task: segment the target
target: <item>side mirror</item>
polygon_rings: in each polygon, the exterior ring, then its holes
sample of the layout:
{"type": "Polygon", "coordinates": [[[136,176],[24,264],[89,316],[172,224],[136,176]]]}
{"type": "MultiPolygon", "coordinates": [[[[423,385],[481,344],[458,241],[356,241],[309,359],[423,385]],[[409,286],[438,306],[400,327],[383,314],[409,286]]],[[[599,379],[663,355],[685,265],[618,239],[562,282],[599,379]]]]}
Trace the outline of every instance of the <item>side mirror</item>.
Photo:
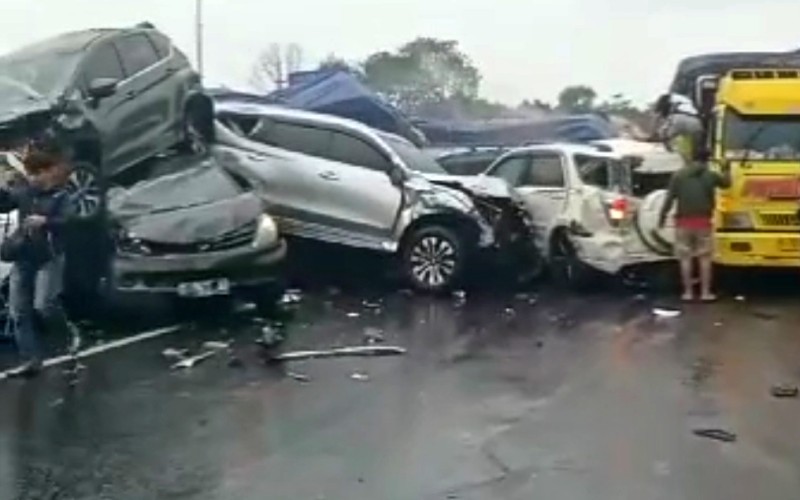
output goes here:
{"type": "Polygon", "coordinates": [[[89,97],[96,101],[112,96],[116,91],[119,80],[112,78],[96,78],[90,82],[88,89],[89,97]]]}
{"type": "Polygon", "coordinates": [[[400,167],[394,165],[389,172],[389,177],[393,185],[398,186],[402,184],[406,179],[406,175],[404,170],[400,167]]]}

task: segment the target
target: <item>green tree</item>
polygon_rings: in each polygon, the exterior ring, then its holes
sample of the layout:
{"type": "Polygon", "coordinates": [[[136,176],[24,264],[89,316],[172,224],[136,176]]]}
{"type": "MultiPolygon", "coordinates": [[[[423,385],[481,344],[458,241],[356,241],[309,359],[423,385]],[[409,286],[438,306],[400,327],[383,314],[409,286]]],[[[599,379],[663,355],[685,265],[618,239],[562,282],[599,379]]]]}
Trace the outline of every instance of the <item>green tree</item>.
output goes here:
{"type": "Polygon", "coordinates": [[[570,113],[585,113],[593,110],[595,101],[597,97],[596,91],[591,87],[584,85],[575,85],[564,88],[560,93],[558,97],[558,109],[570,113]]]}
{"type": "Polygon", "coordinates": [[[397,52],[378,52],[368,57],[363,66],[366,82],[375,90],[404,111],[412,112],[428,104],[443,102],[456,97],[460,99],[476,99],[481,78],[479,72],[467,55],[461,52],[456,41],[427,38],[419,38],[401,47],[397,52]]]}

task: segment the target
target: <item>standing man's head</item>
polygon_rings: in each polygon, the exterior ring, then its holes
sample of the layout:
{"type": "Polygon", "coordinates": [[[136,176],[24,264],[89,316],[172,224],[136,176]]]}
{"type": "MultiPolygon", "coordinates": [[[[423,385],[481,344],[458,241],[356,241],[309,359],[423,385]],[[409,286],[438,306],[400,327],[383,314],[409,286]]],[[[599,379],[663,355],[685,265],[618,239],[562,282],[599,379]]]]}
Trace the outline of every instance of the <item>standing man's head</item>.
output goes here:
{"type": "Polygon", "coordinates": [[[67,182],[71,173],[71,169],[62,148],[57,143],[48,141],[47,143],[41,143],[33,145],[28,151],[24,159],[25,170],[32,184],[44,189],[52,189],[64,186],[67,182]]]}

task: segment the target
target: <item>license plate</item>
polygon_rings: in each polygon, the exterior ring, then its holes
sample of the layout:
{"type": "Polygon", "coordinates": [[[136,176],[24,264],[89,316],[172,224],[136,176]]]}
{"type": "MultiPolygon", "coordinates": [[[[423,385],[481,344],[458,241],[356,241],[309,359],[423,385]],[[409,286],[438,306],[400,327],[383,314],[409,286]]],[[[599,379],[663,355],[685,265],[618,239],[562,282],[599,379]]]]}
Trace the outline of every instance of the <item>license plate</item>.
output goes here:
{"type": "Polygon", "coordinates": [[[800,239],[796,238],[778,238],[778,249],[783,252],[800,252],[800,239]]]}
{"type": "Polygon", "coordinates": [[[230,294],[230,282],[225,278],[221,279],[210,280],[180,283],[177,288],[177,294],[182,297],[197,298],[225,295],[230,294]]]}

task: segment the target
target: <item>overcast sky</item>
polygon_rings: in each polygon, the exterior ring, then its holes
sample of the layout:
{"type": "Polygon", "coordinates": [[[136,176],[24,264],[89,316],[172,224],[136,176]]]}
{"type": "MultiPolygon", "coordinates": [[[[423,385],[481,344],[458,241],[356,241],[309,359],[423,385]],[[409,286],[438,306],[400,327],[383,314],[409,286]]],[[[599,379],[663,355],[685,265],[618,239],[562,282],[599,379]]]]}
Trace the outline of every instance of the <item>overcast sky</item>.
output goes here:
{"type": "MultiPolygon", "coordinates": [[[[360,0],[205,0],[205,68],[208,81],[246,89],[253,61],[261,48],[272,42],[296,42],[304,47],[309,66],[332,53],[354,62],[377,50],[390,50],[420,35],[458,40],[483,74],[481,90],[484,97],[514,104],[528,97],[553,100],[562,86],[579,83],[591,84],[602,95],[622,92],[641,102],[649,101],[667,86],[678,61],[686,55],[719,50],[782,50],[800,48],[800,0],[360,0]]],[[[0,53],[59,32],[90,27],[117,27],[148,20],[165,32],[186,52],[194,57],[194,0],[0,0],[0,53]]]]}

